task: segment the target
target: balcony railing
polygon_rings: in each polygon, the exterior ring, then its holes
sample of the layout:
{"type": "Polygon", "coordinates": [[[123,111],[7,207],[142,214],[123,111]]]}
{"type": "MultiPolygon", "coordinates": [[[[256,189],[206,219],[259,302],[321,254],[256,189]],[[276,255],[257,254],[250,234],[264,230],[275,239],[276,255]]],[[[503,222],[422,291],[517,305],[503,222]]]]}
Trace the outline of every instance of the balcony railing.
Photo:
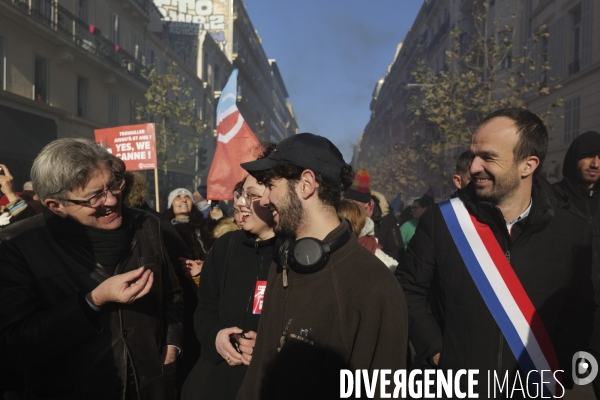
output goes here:
{"type": "Polygon", "coordinates": [[[116,69],[128,74],[144,84],[149,82],[141,75],[145,68],[136,58],[104,36],[96,26],[87,24],[58,3],[57,0],[0,0],[11,4],[49,28],[57,32],[61,36],[69,40],[82,49],[107,62],[116,69]]]}
{"type": "Polygon", "coordinates": [[[139,8],[143,11],[145,15],[149,15],[150,11],[150,0],[134,0],[134,4],[135,2],[139,8]]]}

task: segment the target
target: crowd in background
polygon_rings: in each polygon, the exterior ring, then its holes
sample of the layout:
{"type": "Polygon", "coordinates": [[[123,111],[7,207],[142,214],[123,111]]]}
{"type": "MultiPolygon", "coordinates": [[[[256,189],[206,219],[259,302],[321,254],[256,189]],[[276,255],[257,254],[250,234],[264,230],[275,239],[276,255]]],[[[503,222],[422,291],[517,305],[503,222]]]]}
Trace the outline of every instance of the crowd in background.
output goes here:
{"type": "MultiPolygon", "coordinates": [[[[86,140],[60,139],[44,149],[34,164],[32,179],[18,193],[8,166],[0,164],[0,269],[1,347],[3,363],[0,379],[6,400],[68,396],[72,398],[187,399],[284,398],[296,398],[305,393],[304,379],[317,373],[302,371],[296,383],[283,367],[270,365],[269,360],[323,361],[327,365],[371,368],[384,366],[375,355],[399,346],[401,363],[393,366],[409,368],[489,368],[514,372],[522,367],[511,345],[502,348],[506,334],[498,328],[472,280],[444,208],[459,201],[474,219],[486,223],[502,249],[556,348],[555,358],[562,369],[576,349],[600,354],[600,322],[593,316],[600,298],[598,243],[600,224],[600,133],[588,131],[573,141],[565,158],[562,181],[552,186],[538,173],[547,148],[547,134],[538,117],[524,110],[510,109],[487,116],[474,136],[472,146],[457,159],[453,180],[457,189],[449,201],[439,204],[427,193],[394,214],[384,196],[372,189],[369,172],[347,170],[337,148],[326,154],[337,168],[332,175],[328,167],[300,160],[284,166],[276,153],[290,151],[287,146],[330,145],[312,134],[266,147],[255,164],[242,165],[250,174],[234,187],[232,216],[217,201],[207,201],[207,186],[174,189],[168,196],[167,210],[160,214],[148,206],[144,175],[124,170],[124,164],[86,140]],[[280,353],[291,338],[306,345],[318,331],[296,329],[292,318],[272,319],[301,304],[307,317],[335,332],[327,318],[353,326],[366,315],[355,316],[353,309],[325,316],[329,298],[321,311],[316,298],[336,292],[335,303],[347,303],[336,291],[353,277],[337,277],[335,268],[353,270],[348,260],[341,262],[333,254],[346,252],[361,246],[354,259],[392,272],[371,283],[381,289],[381,304],[371,294],[364,299],[373,314],[391,312],[385,321],[398,327],[398,341],[389,344],[383,325],[367,321],[367,334],[357,327],[355,352],[315,353],[312,347],[301,347],[301,353],[280,353]],[[311,230],[304,221],[317,221],[334,209],[333,230],[326,230],[318,242],[323,265],[300,274],[287,267],[301,241],[282,244],[281,240],[311,230]],[[55,374],[33,383],[52,366],[79,377],[74,368],[89,362],[86,374],[115,375],[104,384],[82,388],[88,381],[78,383],[55,374]],[[79,152],[89,160],[86,165],[67,164],[64,174],[46,171],[65,162],[57,155],[64,151],[79,152]],[[266,284],[277,282],[277,304],[263,304],[266,284]],[[323,276],[321,269],[331,275],[331,282],[310,288],[311,274],[323,276]],[[336,188],[329,196],[316,189],[303,197],[305,187],[331,185],[336,188]],[[68,357],[46,345],[78,348],[81,354],[68,357]],[[78,335],[65,333],[65,326],[45,339],[38,336],[54,330],[55,325],[66,324],[78,335]],[[279,348],[268,349],[267,335],[281,336],[279,348]],[[75,276],[80,263],[87,266],[89,276],[75,276]],[[294,298],[301,289],[315,298],[294,298]],[[261,321],[262,311],[269,311],[270,321],[261,321]],[[277,187],[282,179],[288,183],[287,189],[277,187]],[[371,366],[362,362],[372,356],[371,366]],[[19,366],[10,362],[22,357],[19,366]],[[24,355],[15,351],[25,346],[24,355]]],[[[336,339],[346,345],[343,331],[336,339]]],[[[330,372],[323,366],[323,380],[330,372]]],[[[562,383],[570,389],[569,376],[562,383]]]]}

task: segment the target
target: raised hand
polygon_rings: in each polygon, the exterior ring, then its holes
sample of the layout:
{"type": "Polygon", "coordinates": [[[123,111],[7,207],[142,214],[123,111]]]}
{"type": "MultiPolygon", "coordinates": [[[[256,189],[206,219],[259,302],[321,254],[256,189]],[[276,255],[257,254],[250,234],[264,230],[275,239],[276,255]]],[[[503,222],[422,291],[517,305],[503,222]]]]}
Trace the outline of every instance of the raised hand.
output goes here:
{"type": "Polygon", "coordinates": [[[129,304],[146,295],[150,290],[154,281],[153,272],[150,270],[144,270],[144,266],[138,269],[114,276],[108,279],[103,282],[91,292],[86,295],[87,300],[96,307],[100,307],[105,304],[110,302],[123,303],[129,304]]]}

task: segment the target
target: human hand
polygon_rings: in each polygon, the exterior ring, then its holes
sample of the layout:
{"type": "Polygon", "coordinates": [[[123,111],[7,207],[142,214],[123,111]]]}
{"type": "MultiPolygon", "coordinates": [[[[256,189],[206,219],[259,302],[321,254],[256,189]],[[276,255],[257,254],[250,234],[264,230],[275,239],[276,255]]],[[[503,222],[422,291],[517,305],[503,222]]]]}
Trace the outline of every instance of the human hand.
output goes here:
{"type": "Polygon", "coordinates": [[[5,174],[0,174],[0,189],[6,196],[9,203],[17,199],[17,197],[14,191],[14,179],[7,168],[4,164],[0,164],[0,167],[5,174]]]}
{"type": "Polygon", "coordinates": [[[239,338],[239,344],[240,342],[239,348],[242,353],[242,363],[245,365],[249,365],[253,354],[256,341],[256,332],[250,331],[243,334],[245,338],[239,338]]]}
{"type": "Polygon", "coordinates": [[[236,351],[230,341],[230,335],[237,333],[243,333],[242,329],[235,327],[231,327],[229,328],[225,328],[219,331],[216,337],[215,344],[217,352],[226,360],[229,365],[234,366],[242,364],[242,355],[236,351]]]}
{"type": "Polygon", "coordinates": [[[126,273],[113,276],[104,281],[91,292],[86,295],[87,300],[96,307],[100,307],[109,302],[125,303],[128,304],[146,295],[150,290],[153,284],[154,279],[152,270],[144,270],[144,266],[126,273]]]}
{"type": "Polygon", "coordinates": [[[170,364],[176,361],[178,353],[178,350],[176,346],[171,345],[167,345],[162,348],[161,357],[162,363],[166,365],[166,364],[170,364]]]}
{"type": "Polygon", "coordinates": [[[439,365],[439,361],[441,354],[442,353],[438,353],[434,355],[431,359],[435,366],[437,366],[439,365]]]}
{"type": "Polygon", "coordinates": [[[203,266],[203,261],[201,260],[190,260],[183,257],[179,257],[179,261],[180,260],[182,264],[182,268],[184,269],[186,276],[191,277],[192,277],[196,276],[200,274],[203,266]]]}

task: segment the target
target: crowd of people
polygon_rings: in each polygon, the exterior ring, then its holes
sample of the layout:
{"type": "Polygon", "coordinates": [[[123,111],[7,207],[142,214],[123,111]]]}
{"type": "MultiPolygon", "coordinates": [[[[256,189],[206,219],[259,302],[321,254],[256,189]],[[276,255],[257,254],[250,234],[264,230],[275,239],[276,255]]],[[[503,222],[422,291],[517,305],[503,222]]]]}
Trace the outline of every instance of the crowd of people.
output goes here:
{"type": "MultiPolygon", "coordinates": [[[[498,397],[525,398],[560,393],[574,386],[574,354],[585,351],[600,359],[600,316],[596,315],[600,296],[600,132],[587,132],[574,139],[565,156],[562,181],[551,185],[540,173],[548,145],[548,134],[540,118],[524,108],[506,108],[488,115],[475,131],[469,149],[458,157],[453,178],[457,191],[439,204],[428,193],[415,200],[397,218],[384,196],[372,189],[368,170],[353,171],[330,140],[307,132],[264,147],[260,158],[240,165],[249,174],[233,188],[233,216],[206,199],[206,187],[174,189],[168,196],[167,210],[161,214],[147,206],[144,175],[126,170],[122,161],[86,139],[59,139],[47,145],[33,162],[30,180],[19,194],[8,168],[0,163],[0,322],[0,391],[6,399],[340,399],[341,371],[481,370],[475,392],[481,398],[490,398],[490,370],[510,383],[498,397]],[[537,374],[537,396],[528,387],[514,393],[513,381],[537,374]],[[543,369],[557,373],[555,381],[544,380],[543,369]]],[[[384,397],[384,381],[374,382],[374,398],[384,397]]],[[[357,384],[365,395],[371,386],[357,374],[357,384]]],[[[456,383],[466,393],[467,377],[456,383]]],[[[592,384],[600,399],[600,381],[592,384]]]]}

